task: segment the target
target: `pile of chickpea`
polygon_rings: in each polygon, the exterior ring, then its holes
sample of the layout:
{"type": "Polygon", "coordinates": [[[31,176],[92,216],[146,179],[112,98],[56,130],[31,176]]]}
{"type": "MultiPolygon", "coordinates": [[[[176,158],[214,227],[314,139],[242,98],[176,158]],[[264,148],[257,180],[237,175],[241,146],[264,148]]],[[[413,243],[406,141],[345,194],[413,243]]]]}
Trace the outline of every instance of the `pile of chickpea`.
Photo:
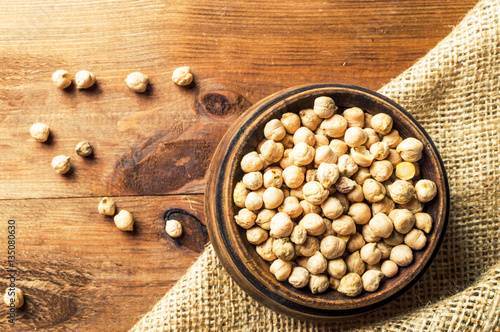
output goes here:
{"type": "Polygon", "coordinates": [[[280,119],[269,120],[264,129],[264,138],[253,151],[244,155],[241,161],[241,168],[245,174],[235,186],[233,196],[235,204],[239,209],[234,221],[246,231],[247,240],[256,247],[257,254],[270,263],[270,271],[278,281],[287,281],[296,288],[309,287],[313,294],[324,292],[330,288],[351,297],[359,295],[362,291],[375,292],[384,278],[391,278],[398,274],[399,267],[407,266],[413,262],[413,251],[424,248],[433,223],[432,217],[424,212],[424,204],[436,197],[437,189],[435,182],[421,178],[420,167],[424,146],[419,140],[411,137],[403,139],[393,127],[393,120],[388,114],[380,113],[373,116],[356,107],[347,108],[340,115],[332,97],[322,96],[315,99],[313,108],[301,110],[298,114],[285,112],[280,119]]]}

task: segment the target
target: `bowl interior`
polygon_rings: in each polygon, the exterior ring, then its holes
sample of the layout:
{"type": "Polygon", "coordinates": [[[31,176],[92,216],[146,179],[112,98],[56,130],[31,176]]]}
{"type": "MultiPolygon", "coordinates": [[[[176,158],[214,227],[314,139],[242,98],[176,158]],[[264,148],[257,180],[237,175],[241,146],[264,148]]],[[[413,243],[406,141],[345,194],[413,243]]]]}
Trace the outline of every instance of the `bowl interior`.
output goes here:
{"type": "Polygon", "coordinates": [[[219,146],[209,171],[210,176],[207,193],[209,204],[214,204],[213,209],[207,209],[210,235],[213,244],[225,268],[245,290],[258,299],[264,299],[265,304],[287,314],[296,313],[303,314],[303,318],[312,318],[350,315],[373,309],[397,297],[423,273],[430,263],[440,245],[447,221],[448,197],[446,175],[436,148],[421,126],[399,106],[381,95],[358,87],[330,84],[323,84],[290,89],[273,95],[256,104],[243,114],[229,130],[219,146]],[[414,137],[424,143],[423,157],[420,163],[422,177],[434,181],[439,189],[436,198],[426,205],[424,211],[430,214],[434,220],[433,229],[427,236],[427,244],[422,250],[414,251],[414,262],[409,266],[403,267],[395,277],[383,281],[378,291],[373,293],[364,292],[357,297],[351,298],[332,290],[319,294],[311,294],[309,288],[297,289],[288,283],[277,281],[269,271],[269,263],[263,260],[255,251],[255,247],[246,240],[245,230],[239,227],[234,221],[234,217],[238,210],[232,199],[232,189],[244,174],[239,166],[243,155],[254,150],[259,141],[263,138],[263,128],[268,121],[274,118],[280,118],[283,113],[290,112],[297,113],[304,108],[311,108],[317,96],[327,96],[332,97],[339,108],[336,114],[341,114],[344,109],[350,107],[358,107],[374,115],[381,112],[389,114],[394,120],[394,128],[398,130],[403,138],[414,137]]]}

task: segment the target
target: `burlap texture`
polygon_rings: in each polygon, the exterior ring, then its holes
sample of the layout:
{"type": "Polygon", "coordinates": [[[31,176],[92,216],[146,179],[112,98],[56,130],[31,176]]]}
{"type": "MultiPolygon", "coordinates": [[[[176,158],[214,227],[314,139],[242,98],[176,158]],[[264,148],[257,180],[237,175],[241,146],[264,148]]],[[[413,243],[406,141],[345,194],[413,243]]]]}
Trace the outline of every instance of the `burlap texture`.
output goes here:
{"type": "Polygon", "coordinates": [[[321,331],[351,329],[365,331],[500,331],[500,184],[500,159],[499,154],[500,132],[500,1],[486,0],[478,3],[445,39],[412,67],[379,91],[405,107],[425,128],[435,142],[442,156],[449,177],[451,209],[448,230],[441,249],[430,268],[418,283],[401,297],[384,307],[355,319],[348,319],[329,324],[317,324],[296,320],[276,313],[257,303],[238,287],[224,270],[210,245],[182,279],[130,331],[321,331]]]}

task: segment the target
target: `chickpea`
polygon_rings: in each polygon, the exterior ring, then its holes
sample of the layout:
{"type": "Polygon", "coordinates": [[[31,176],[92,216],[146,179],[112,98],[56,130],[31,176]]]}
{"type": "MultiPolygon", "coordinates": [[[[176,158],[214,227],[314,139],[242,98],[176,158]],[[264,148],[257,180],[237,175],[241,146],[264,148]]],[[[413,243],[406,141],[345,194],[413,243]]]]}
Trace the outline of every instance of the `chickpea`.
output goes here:
{"type": "Polygon", "coordinates": [[[417,212],[422,212],[424,207],[424,203],[422,203],[415,197],[408,202],[409,203],[399,205],[399,208],[408,210],[414,214],[419,213],[417,212]]]}
{"type": "Polygon", "coordinates": [[[371,243],[375,243],[379,241],[380,241],[381,237],[377,236],[371,229],[369,225],[369,223],[362,225],[362,235],[366,242],[371,243]]]}
{"type": "Polygon", "coordinates": [[[305,228],[308,234],[312,236],[317,236],[322,234],[326,229],[325,224],[322,217],[317,214],[313,213],[308,213],[310,214],[307,214],[300,220],[299,225],[300,225],[305,228]]]}
{"type": "Polygon", "coordinates": [[[304,244],[307,238],[307,230],[301,225],[296,225],[293,229],[293,230],[290,236],[290,241],[296,244],[304,244]]]}
{"type": "Polygon", "coordinates": [[[323,163],[333,164],[337,162],[337,157],[331,148],[327,145],[325,146],[321,146],[316,149],[314,161],[315,165],[319,165],[323,163]]]}
{"type": "Polygon", "coordinates": [[[315,136],[315,140],[316,142],[314,146],[313,146],[316,150],[321,146],[329,146],[329,142],[328,138],[324,135],[320,134],[316,134],[315,136]]]}
{"type": "Polygon", "coordinates": [[[381,254],[381,258],[382,260],[387,259],[390,257],[390,253],[392,249],[392,246],[389,245],[384,242],[380,242],[376,243],[378,249],[380,250],[381,254]]]}
{"type": "Polygon", "coordinates": [[[293,287],[298,288],[302,288],[306,286],[309,283],[310,275],[309,271],[307,269],[300,267],[294,267],[288,279],[288,281],[293,287]]]}
{"type": "Polygon", "coordinates": [[[61,155],[54,157],[51,163],[52,168],[59,174],[64,174],[68,172],[71,168],[70,157],[64,155],[61,155]]]}
{"type": "MultiPolygon", "coordinates": [[[[283,172],[281,168],[273,168],[267,170],[262,177],[263,182],[262,180],[261,186],[263,184],[265,188],[267,188],[274,187],[280,189],[283,183],[282,172],[283,172]]],[[[242,178],[245,179],[245,176],[253,173],[248,173],[242,178]]],[[[255,190],[259,188],[260,188],[260,186],[257,188],[251,190],[255,190]]]]}
{"type": "Polygon", "coordinates": [[[412,249],[406,245],[402,244],[401,244],[394,247],[391,252],[390,259],[390,260],[394,262],[399,266],[403,266],[401,267],[408,266],[413,260],[413,256],[412,249]]]}
{"type": "Polygon", "coordinates": [[[350,297],[355,297],[361,293],[363,288],[362,283],[361,277],[358,274],[354,273],[349,273],[343,277],[342,278],[339,285],[337,290],[341,293],[346,295],[350,297]]]}
{"type": "Polygon", "coordinates": [[[132,91],[136,92],[141,93],[145,91],[149,82],[149,77],[146,75],[140,72],[134,72],[130,74],[129,74],[125,80],[125,81],[127,85],[132,91]]]}
{"type": "Polygon", "coordinates": [[[314,146],[316,142],[315,134],[309,129],[306,127],[300,127],[293,135],[293,142],[295,146],[299,143],[305,143],[309,145],[310,146],[314,146]]]}
{"type": "Polygon", "coordinates": [[[265,125],[264,130],[264,135],[268,140],[279,141],[283,139],[285,137],[286,133],[285,127],[283,125],[278,119],[272,119],[265,125]]]}
{"type": "Polygon", "coordinates": [[[300,118],[297,114],[289,112],[283,114],[281,118],[281,122],[287,133],[293,135],[301,126],[300,118]]]}
{"type": "Polygon", "coordinates": [[[321,240],[328,236],[332,236],[336,235],[332,227],[332,221],[329,219],[324,217],[323,219],[325,226],[325,231],[320,235],[317,237],[321,240]]]}
{"type": "Polygon", "coordinates": [[[423,147],[424,147],[422,143],[418,140],[414,138],[410,137],[405,139],[397,146],[396,150],[401,156],[403,160],[411,162],[416,162],[420,160],[422,156],[423,147]]]}
{"type": "Polygon", "coordinates": [[[363,128],[364,126],[365,120],[365,116],[364,111],[357,107],[353,107],[345,110],[344,111],[342,115],[343,115],[347,122],[348,126],[348,128],[355,127],[363,128]]]}
{"type": "Polygon", "coordinates": [[[319,274],[325,272],[327,268],[327,261],[320,251],[318,251],[312,256],[311,256],[307,262],[307,270],[312,274],[319,274]]]}
{"type": "Polygon", "coordinates": [[[384,243],[385,243],[392,246],[396,246],[403,243],[404,239],[404,235],[403,235],[395,230],[394,230],[389,237],[383,239],[384,243]]]}
{"type": "Polygon", "coordinates": [[[392,129],[388,134],[383,136],[382,142],[385,142],[391,148],[395,148],[402,142],[402,138],[400,137],[399,133],[396,129],[392,129]]]}
{"type": "MultiPolygon", "coordinates": [[[[255,221],[255,225],[256,224],[265,230],[270,230],[270,224],[272,219],[276,214],[277,213],[273,210],[263,209],[257,214],[255,221]]],[[[245,228],[247,227],[242,227],[245,228]]]]}
{"type": "Polygon", "coordinates": [[[366,179],[363,185],[363,192],[366,200],[371,203],[375,203],[381,201],[385,197],[386,191],[385,187],[379,182],[375,180],[371,179],[366,179]]]}
{"type": "Polygon", "coordinates": [[[383,160],[379,161],[374,161],[370,167],[370,173],[375,181],[383,182],[389,179],[392,174],[393,170],[393,166],[392,163],[387,160],[383,160]]]}
{"type": "Polygon", "coordinates": [[[384,113],[381,113],[374,115],[371,120],[371,127],[378,133],[383,135],[387,135],[392,130],[393,122],[393,118],[388,115],[384,113]]]}
{"type": "Polygon", "coordinates": [[[334,197],[329,197],[321,204],[321,208],[323,213],[327,218],[331,219],[335,219],[339,217],[343,214],[344,210],[340,200],[334,197]]]}
{"type": "Polygon", "coordinates": [[[351,148],[350,153],[351,158],[353,159],[358,166],[365,167],[369,167],[373,161],[374,158],[364,146],[360,146],[356,148],[351,148]]]}
{"type": "Polygon", "coordinates": [[[366,243],[360,250],[360,256],[363,261],[370,265],[374,265],[378,263],[381,259],[382,254],[376,243],[366,243]]]}
{"type": "Polygon", "coordinates": [[[283,212],[279,212],[279,213],[272,217],[270,225],[270,235],[277,238],[286,237],[290,235],[292,231],[294,226],[288,214],[283,212]]]}
{"type": "Polygon", "coordinates": [[[291,153],[292,152],[292,148],[285,149],[285,150],[283,154],[283,158],[279,161],[279,166],[283,169],[284,169],[292,165],[293,165],[293,161],[291,153]]]}
{"type": "Polygon", "coordinates": [[[413,163],[407,162],[405,162],[407,161],[399,163],[396,167],[395,174],[399,179],[404,180],[408,180],[412,179],[415,175],[416,171],[415,167],[413,163]]]}
{"type": "Polygon", "coordinates": [[[253,211],[258,210],[262,207],[263,203],[263,199],[262,198],[258,193],[254,192],[250,192],[247,196],[245,202],[245,207],[249,210],[253,211]]]}
{"type": "Polygon", "coordinates": [[[356,182],[347,177],[340,177],[335,184],[335,186],[338,192],[343,193],[345,194],[350,192],[355,188],[356,184],[356,182]]]}
{"type": "Polygon", "coordinates": [[[346,260],[347,270],[348,273],[355,273],[359,275],[360,276],[365,272],[366,266],[366,265],[362,259],[361,259],[359,251],[357,251],[347,256],[346,260]]]}
{"type": "Polygon", "coordinates": [[[303,215],[306,215],[312,213],[320,214],[322,211],[320,206],[310,203],[305,200],[302,200],[299,202],[303,209],[303,215]]]}
{"type": "Polygon", "coordinates": [[[350,204],[349,200],[348,200],[346,195],[338,192],[334,192],[336,193],[332,194],[332,197],[337,198],[341,203],[343,207],[343,213],[346,214],[347,214],[348,210],[349,210],[350,204]]]}
{"type": "Polygon", "coordinates": [[[297,256],[295,260],[295,262],[298,264],[296,265],[307,269],[307,263],[309,259],[309,257],[301,256],[297,256]]]}
{"type": "Polygon", "coordinates": [[[390,199],[386,196],[380,201],[372,204],[372,211],[373,215],[375,215],[379,213],[383,213],[387,215],[389,215],[395,208],[395,203],[390,199]]]}
{"type": "Polygon", "coordinates": [[[368,134],[361,128],[357,127],[351,127],[346,130],[344,137],[344,140],[347,145],[352,148],[360,146],[366,142],[368,138],[368,134]]]}
{"type": "Polygon", "coordinates": [[[351,236],[347,243],[347,247],[346,247],[348,252],[354,252],[360,250],[366,243],[362,235],[361,234],[356,232],[355,234],[351,236]]]}
{"type": "Polygon", "coordinates": [[[110,216],[114,215],[115,211],[115,203],[113,199],[106,197],[104,197],[100,202],[98,206],[98,210],[99,214],[110,216]]]}
{"type": "Polygon", "coordinates": [[[250,190],[256,190],[260,188],[262,186],[263,182],[263,178],[262,173],[258,172],[252,172],[245,174],[242,179],[242,181],[245,187],[250,190]]]}
{"type": "Polygon", "coordinates": [[[409,202],[415,195],[415,189],[412,184],[402,180],[396,180],[393,184],[389,186],[389,192],[390,196],[395,203],[400,204],[405,204],[409,202]]]}
{"type": "Polygon", "coordinates": [[[424,232],[418,229],[413,229],[405,235],[404,239],[404,243],[407,245],[412,249],[416,250],[420,250],[425,247],[427,240],[426,236],[425,236],[424,232]]]}
{"type": "Polygon", "coordinates": [[[304,187],[305,183],[301,184],[298,188],[291,189],[290,192],[290,196],[296,197],[296,198],[300,200],[304,200],[303,189],[303,185],[304,187]]]}
{"type": "Polygon", "coordinates": [[[241,227],[245,229],[248,229],[254,226],[257,217],[255,213],[245,208],[244,208],[239,211],[238,215],[235,216],[235,222],[241,227]]]}
{"type": "Polygon", "coordinates": [[[403,160],[400,155],[397,151],[393,149],[389,149],[389,153],[386,158],[386,160],[390,161],[393,165],[393,167],[397,167],[397,165],[403,161],[403,160]]]}
{"type": "Polygon", "coordinates": [[[328,188],[335,183],[338,179],[340,174],[339,167],[335,164],[321,163],[323,164],[320,164],[317,171],[317,175],[318,181],[323,187],[328,188]]]}
{"type": "Polygon", "coordinates": [[[347,155],[343,155],[338,158],[338,166],[340,173],[341,176],[351,177],[352,175],[358,171],[358,165],[351,156],[347,155]]]}
{"type": "Polygon", "coordinates": [[[369,169],[364,167],[358,167],[358,170],[352,175],[352,179],[355,180],[358,184],[362,186],[367,179],[371,178],[371,175],[369,169]]]}
{"type": "Polygon", "coordinates": [[[329,288],[330,284],[330,282],[328,276],[324,275],[325,274],[315,275],[311,274],[310,277],[309,283],[309,287],[311,291],[312,294],[315,294],[324,292],[329,288]]]}
{"type": "Polygon", "coordinates": [[[413,227],[415,223],[415,218],[413,214],[409,210],[403,209],[395,209],[389,214],[389,218],[393,221],[394,225],[394,227],[399,233],[404,234],[408,233],[413,227]]]}
{"type": "Polygon", "coordinates": [[[371,218],[372,213],[371,215],[370,207],[365,203],[359,202],[361,203],[355,203],[350,206],[347,214],[353,219],[356,224],[361,225],[368,223],[371,218]]]}
{"type": "Polygon", "coordinates": [[[270,267],[270,271],[275,277],[278,281],[283,281],[287,280],[291,273],[292,269],[292,264],[289,262],[281,259],[277,259],[275,260],[274,260],[270,267]]]}
{"type": "Polygon", "coordinates": [[[303,210],[302,206],[300,205],[299,201],[296,197],[290,196],[291,197],[286,197],[283,201],[283,203],[278,209],[279,212],[283,212],[287,213],[290,217],[291,218],[296,218],[300,216],[302,214],[303,210]]]}
{"type": "Polygon", "coordinates": [[[370,270],[365,272],[361,278],[362,279],[363,289],[368,292],[375,292],[379,287],[381,282],[384,275],[382,272],[374,270],[370,270]]]}
{"type": "Polygon", "coordinates": [[[30,128],[30,134],[36,141],[41,142],[46,142],[49,136],[50,132],[50,127],[42,123],[34,123],[30,128]]]}
{"type": "Polygon", "coordinates": [[[364,126],[365,129],[372,129],[371,124],[371,120],[373,117],[373,115],[369,113],[365,113],[365,117],[364,126]]]}
{"type": "Polygon", "coordinates": [[[339,157],[347,153],[348,149],[348,147],[346,143],[341,140],[337,139],[332,139],[329,144],[329,145],[332,149],[336,155],[338,157],[339,157]]]}
{"type": "Polygon", "coordinates": [[[370,128],[364,128],[365,133],[368,135],[367,141],[365,143],[366,148],[370,149],[373,144],[380,142],[379,136],[378,135],[375,130],[374,130],[370,128]]]}
{"type": "Polygon", "coordinates": [[[390,278],[391,278],[397,274],[399,269],[397,264],[390,260],[387,260],[383,262],[381,266],[381,271],[384,275],[385,277],[390,278]]]}
{"type": "Polygon", "coordinates": [[[132,214],[129,212],[125,210],[121,210],[118,214],[114,216],[114,221],[115,225],[119,230],[124,231],[133,231],[134,220],[132,214]]]}
{"type": "Polygon", "coordinates": [[[338,138],[344,136],[344,134],[347,128],[347,123],[346,119],[342,116],[337,114],[334,114],[333,116],[329,118],[322,121],[320,127],[325,130],[326,135],[333,138],[338,138]]]}
{"type": "Polygon", "coordinates": [[[256,245],[258,245],[262,243],[268,239],[268,232],[260,227],[256,226],[251,228],[246,231],[246,236],[249,243],[256,245]]]}
{"type": "Polygon", "coordinates": [[[72,80],[71,76],[69,72],[65,70],[58,70],[52,74],[52,81],[55,83],[56,87],[60,89],[64,89],[71,85],[72,80]]]}
{"type": "Polygon", "coordinates": [[[353,190],[351,190],[348,194],[347,192],[347,197],[350,202],[358,203],[363,201],[364,199],[364,195],[363,190],[361,185],[355,184],[353,190]]]}
{"type": "Polygon", "coordinates": [[[301,169],[297,166],[295,165],[291,165],[284,169],[282,175],[283,180],[288,187],[293,189],[294,188],[298,188],[304,181],[305,176],[301,169]]]}
{"type": "Polygon", "coordinates": [[[288,237],[283,237],[279,238],[275,238],[274,242],[273,243],[273,251],[276,256],[280,259],[288,261],[293,259],[295,255],[295,250],[294,245],[290,240],[288,237]]]}
{"type": "Polygon", "coordinates": [[[283,191],[274,187],[270,187],[265,190],[262,198],[264,205],[266,209],[274,209],[281,205],[284,199],[284,196],[283,191]]]}
{"type": "Polygon", "coordinates": [[[429,233],[432,228],[433,220],[431,216],[429,214],[420,212],[415,214],[415,227],[422,230],[426,233],[429,233]]]}
{"type": "Polygon", "coordinates": [[[194,77],[193,76],[191,72],[191,68],[188,66],[183,66],[174,70],[172,74],[172,81],[176,84],[180,86],[187,86],[192,83],[194,77]]]}
{"type": "Polygon", "coordinates": [[[345,251],[346,247],[346,242],[339,238],[333,235],[329,235],[322,239],[320,243],[320,250],[324,257],[328,259],[334,259],[342,256],[345,251]]]}
{"type": "Polygon", "coordinates": [[[373,155],[376,160],[382,160],[386,158],[389,154],[390,149],[388,144],[385,142],[377,142],[373,144],[372,144],[370,148],[369,149],[371,155],[373,155]]]}
{"type": "Polygon", "coordinates": [[[433,181],[425,179],[421,179],[423,180],[420,180],[416,183],[415,188],[416,196],[419,201],[423,203],[431,201],[436,195],[437,193],[437,187],[435,183],[433,181]]]}
{"type": "Polygon", "coordinates": [[[93,148],[92,147],[88,141],[82,141],[78,143],[75,148],[75,151],[79,156],[86,157],[90,156],[93,152],[93,148]]]}
{"type": "Polygon", "coordinates": [[[294,144],[293,141],[293,136],[289,134],[286,134],[284,138],[278,142],[281,143],[283,145],[284,149],[292,149],[294,144]]]}
{"type": "Polygon", "coordinates": [[[316,98],[314,101],[314,111],[318,117],[325,119],[325,118],[329,118],[334,115],[335,112],[338,108],[335,104],[334,100],[332,98],[324,96],[323,96],[316,98]]]}
{"type": "Polygon", "coordinates": [[[293,161],[296,166],[303,166],[307,165],[313,161],[315,155],[315,151],[313,147],[304,142],[301,142],[296,145],[295,145],[290,154],[293,161]]]}
{"type": "Polygon", "coordinates": [[[259,156],[259,155],[256,151],[252,151],[244,156],[242,159],[241,164],[241,169],[246,173],[252,172],[256,172],[260,171],[263,167],[264,165],[262,160],[259,156]]]}
{"type": "Polygon", "coordinates": [[[283,145],[272,140],[268,140],[264,142],[260,148],[261,154],[265,161],[270,164],[279,162],[282,158],[284,153],[284,149],[283,145]]]}
{"type": "Polygon", "coordinates": [[[315,113],[313,109],[304,109],[299,112],[300,120],[301,118],[302,125],[313,131],[319,126],[322,121],[322,119],[315,113]]]}
{"type": "Polygon", "coordinates": [[[325,201],[329,194],[329,191],[324,188],[321,184],[321,183],[316,181],[312,181],[305,184],[303,188],[304,199],[312,204],[319,205],[325,201]]]}
{"type": "Polygon", "coordinates": [[[337,279],[341,278],[346,274],[347,270],[347,266],[345,262],[342,258],[338,258],[328,261],[327,268],[327,273],[333,277],[337,279]]]}
{"type": "Polygon", "coordinates": [[[306,182],[317,181],[318,181],[317,176],[317,169],[310,169],[306,171],[305,180],[306,182]]]}
{"type": "Polygon", "coordinates": [[[295,247],[295,251],[298,256],[304,256],[309,257],[311,256],[319,250],[319,246],[320,242],[319,242],[318,238],[311,236],[307,236],[306,241],[302,244],[296,244],[295,247]]]}
{"type": "Polygon", "coordinates": [[[333,229],[337,234],[342,235],[348,235],[355,234],[356,232],[356,226],[354,221],[350,216],[346,215],[343,215],[338,218],[334,220],[333,219],[332,226],[333,229]]]}
{"type": "Polygon", "coordinates": [[[262,258],[267,261],[273,261],[277,258],[273,250],[274,237],[269,237],[267,240],[260,244],[256,246],[256,251],[258,255],[262,258]]]}
{"type": "Polygon", "coordinates": [[[369,222],[369,226],[373,233],[374,234],[379,237],[386,238],[390,236],[393,231],[394,227],[392,220],[386,215],[382,213],[377,213],[369,222]]]}

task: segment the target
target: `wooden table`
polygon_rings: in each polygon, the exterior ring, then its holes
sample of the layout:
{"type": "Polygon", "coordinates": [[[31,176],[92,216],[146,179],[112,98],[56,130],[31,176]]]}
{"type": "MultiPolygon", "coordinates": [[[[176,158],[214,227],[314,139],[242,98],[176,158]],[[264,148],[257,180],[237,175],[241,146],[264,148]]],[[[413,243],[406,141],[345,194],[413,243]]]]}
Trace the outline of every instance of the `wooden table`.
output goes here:
{"type": "Polygon", "coordinates": [[[410,66],[441,40],[474,4],[476,0],[354,1],[227,1],[105,0],[89,1],[5,0],[0,3],[0,219],[1,285],[8,285],[7,230],[8,220],[16,220],[16,284],[25,291],[26,305],[18,312],[15,327],[6,322],[7,308],[0,308],[0,330],[109,331],[126,331],[181,277],[203,249],[207,240],[203,210],[205,174],[214,149],[231,122],[250,105],[269,94],[290,86],[319,82],[335,82],[353,84],[376,90],[410,66]],[[62,92],[51,83],[51,73],[62,67],[73,74],[82,69],[94,71],[99,84],[85,92],[72,87],[62,92]],[[118,231],[111,219],[97,214],[97,206],[102,196],[113,196],[119,208],[132,212],[137,223],[133,233],[118,231]],[[174,241],[164,233],[164,215],[169,211],[184,222],[188,231],[182,239],[174,241]],[[145,94],[136,94],[126,87],[123,79],[134,70],[148,74],[152,84],[145,94]],[[189,64],[195,76],[195,83],[187,89],[174,85],[170,79],[173,69],[189,64]],[[71,155],[73,168],[69,175],[57,175],[49,165],[53,157],[61,154],[71,155]],[[52,133],[48,143],[38,143],[29,136],[29,127],[37,121],[51,126],[52,133]],[[94,157],[84,159],[74,153],[75,144],[88,139],[95,148],[94,157]]]}

